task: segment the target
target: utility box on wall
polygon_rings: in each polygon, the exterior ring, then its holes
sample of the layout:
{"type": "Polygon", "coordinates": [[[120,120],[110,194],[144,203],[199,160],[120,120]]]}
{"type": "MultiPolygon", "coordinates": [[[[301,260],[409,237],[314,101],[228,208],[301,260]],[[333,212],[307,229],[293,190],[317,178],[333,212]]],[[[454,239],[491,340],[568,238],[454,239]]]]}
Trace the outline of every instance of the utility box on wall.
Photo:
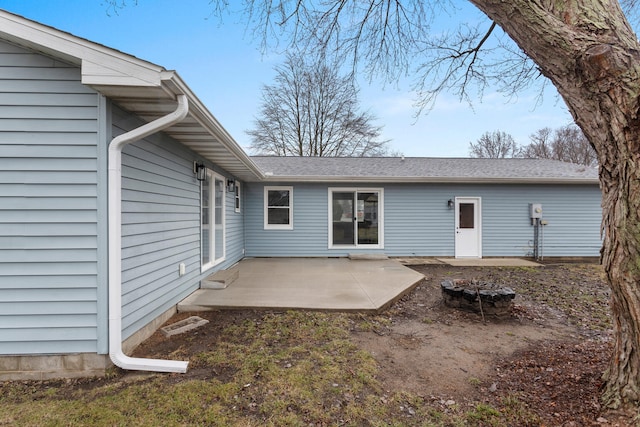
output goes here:
{"type": "Polygon", "coordinates": [[[530,207],[530,218],[533,219],[541,219],[542,217],[542,205],[539,203],[533,203],[529,205],[530,207]]]}

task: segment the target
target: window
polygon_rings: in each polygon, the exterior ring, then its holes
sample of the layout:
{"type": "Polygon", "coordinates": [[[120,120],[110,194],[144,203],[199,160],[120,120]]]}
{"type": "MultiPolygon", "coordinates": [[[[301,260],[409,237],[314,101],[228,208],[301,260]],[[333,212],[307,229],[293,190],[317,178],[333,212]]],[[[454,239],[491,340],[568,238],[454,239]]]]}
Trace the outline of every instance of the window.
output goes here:
{"type": "Polygon", "coordinates": [[[235,212],[240,214],[241,210],[241,189],[240,182],[236,180],[235,185],[235,212]]]}
{"type": "Polygon", "coordinates": [[[292,187],[265,187],[264,192],[264,229],[280,229],[289,230],[293,229],[293,221],[292,214],[293,200],[292,187]]]}
{"type": "Polygon", "coordinates": [[[459,228],[467,229],[471,229],[475,228],[474,223],[474,216],[475,216],[474,212],[475,204],[473,203],[459,203],[459,228]]]}

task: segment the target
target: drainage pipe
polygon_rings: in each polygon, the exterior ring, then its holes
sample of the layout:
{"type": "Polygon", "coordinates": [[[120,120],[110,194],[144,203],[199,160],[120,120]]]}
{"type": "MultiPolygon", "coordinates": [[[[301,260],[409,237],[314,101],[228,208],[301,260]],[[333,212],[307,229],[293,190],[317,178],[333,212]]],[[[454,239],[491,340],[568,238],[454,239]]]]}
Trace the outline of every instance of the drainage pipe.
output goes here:
{"type": "Polygon", "coordinates": [[[188,101],[186,95],[181,94],[177,96],[178,105],[175,111],[169,114],[116,137],[109,143],[108,156],[108,253],[109,257],[108,264],[109,277],[108,282],[109,308],[109,352],[112,362],[118,367],[129,370],[185,373],[189,362],[166,360],[135,358],[125,355],[122,350],[122,301],[121,260],[122,256],[121,243],[122,216],[121,203],[121,180],[122,176],[121,157],[122,151],[125,146],[169,127],[183,120],[188,112],[188,101]]]}

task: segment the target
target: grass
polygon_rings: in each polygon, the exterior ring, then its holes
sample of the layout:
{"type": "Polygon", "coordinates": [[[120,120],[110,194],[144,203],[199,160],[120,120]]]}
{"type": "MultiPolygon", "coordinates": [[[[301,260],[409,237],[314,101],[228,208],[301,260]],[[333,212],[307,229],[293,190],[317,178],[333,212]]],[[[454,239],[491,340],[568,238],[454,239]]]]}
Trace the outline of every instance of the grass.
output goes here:
{"type": "Polygon", "coordinates": [[[106,379],[68,384],[64,381],[42,383],[12,382],[0,384],[0,425],[29,426],[61,426],[80,425],[103,426],[173,426],[196,425],[219,426],[299,426],[322,425],[377,426],[493,426],[512,425],[506,421],[527,409],[512,402],[503,409],[481,404],[471,407],[442,407],[423,397],[405,392],[386,394],[377,379],[378,366],[372,356],[356,347],[349,339],[349,325],[376,327],[383,319],[366,320],[359,316],[331,313],[288,312],[279,314],[269,313],[234,324],[223,326],[209,348],[191,356],[190,370],[198,375],[162,374],[130,376],[118,371],[106,379]]]}

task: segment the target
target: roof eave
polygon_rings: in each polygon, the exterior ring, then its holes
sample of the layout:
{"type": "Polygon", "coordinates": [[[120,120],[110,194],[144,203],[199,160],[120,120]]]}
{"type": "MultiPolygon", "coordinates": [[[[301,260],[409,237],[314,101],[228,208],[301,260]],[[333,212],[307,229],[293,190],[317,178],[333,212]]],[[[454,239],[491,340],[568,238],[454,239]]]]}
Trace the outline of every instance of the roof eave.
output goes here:
{"type": "Polygon", "coordinates": [[[215,163],[223,163],[230,168],[229,172],[242,179],[263,179],[262,172],[208,110],[176,72],[167,70],[162,67],[127,54],[11,13],[0,9],[0,38],[81,68],[81,82],[92,88],[129,112],[139,115],[143,120],[150,121],[170,112],[176,107],[178,94],[185,94],[189,102],[189,114],[187,119],[198,126],[199,146],[187,141],[177,140],[197,153],[215,163]]]}
{"type": "Polygon", "coordinates": [[[268,182],[282,182],[331,183],[349,183],[353,182],[362,183],[420,183],[449,184],[453,183],[460,184],[542,184],[547,185],[552,184],[557,185],[561,184],[570,185],[599,185],[599,180],[590,178],[479,178],[455,177],[399,177],[377,176],[299,176],[270,175],[267,172],[263,181],[268,182]]]}
{"type": "Polygon", "coordinates": [[[130,85],[154,86],[159,84],[159,73],[163,67],[76,36],[71,34],[0,9],[0,37],[18,45],[34,50],[72,64],[82,66],[82,83],[87,85],[100,84],[120,84],[125,81],[130,85]]]}
{"type": "Polygon", "coordinates": [[[166,85],[170,84],[175,86],[179,93],[187,95],[189,102],[189,114],[195,119],[211,134],[216,136],[218,142],[224,146],[237,160],[249,170],[255,179],[264,179],[263,172],[251,158],[246,153],[227,131],[179,76],[176,72],[172,72],[169,79],[164,79],[162,84],[166,85]]]}

